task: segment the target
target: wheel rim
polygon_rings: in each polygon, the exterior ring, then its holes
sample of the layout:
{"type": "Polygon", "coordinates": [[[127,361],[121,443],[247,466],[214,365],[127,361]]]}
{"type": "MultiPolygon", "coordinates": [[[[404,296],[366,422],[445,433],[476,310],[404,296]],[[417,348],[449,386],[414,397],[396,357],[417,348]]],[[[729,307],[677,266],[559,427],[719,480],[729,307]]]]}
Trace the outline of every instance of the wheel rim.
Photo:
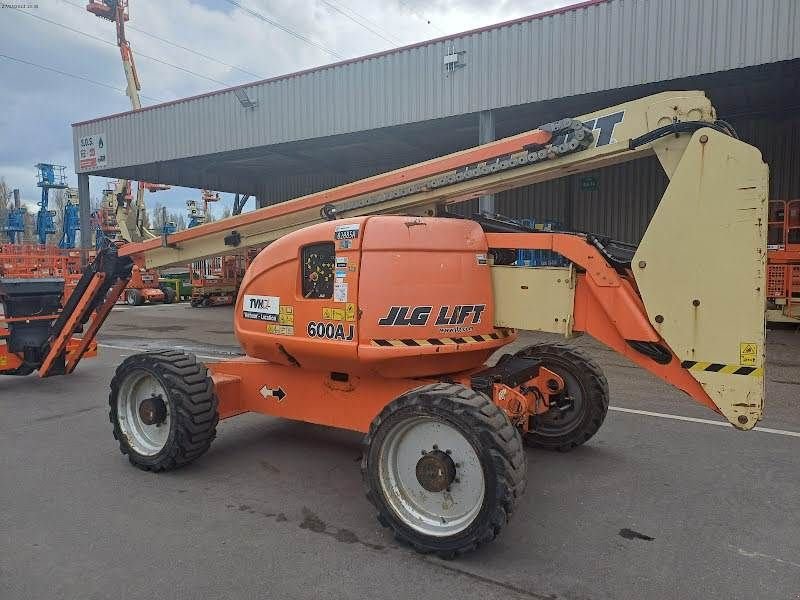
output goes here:
{"type": "Polygon", "coordinates": [[[485,480],[480,458],[469,440],[452,425],[431,417],[420,416],[407,419],[390,430],[384,439],[379,456],[379,479],[383,494],[395,514],[408,526],[424,534],[439,537],[451,536],[468,528],[482,509],[485,493],[485,480]],[[419,479],[420,472],[438,464],[454,467],[449,485],[440,491],[433,491],[446,486],[439,481],[423,478],[428,490],[419,479]]]}
{"type": "Polygon", "coordinates": [[[537,434],[547,436],[561,436],[572,431],[580,425],[585,407],[585,399],[582,386],[574,374],[566,369],[560,369],[553,365],[544,364],[545,367],[552,370],[564,380],[564,391],[555,397],[555,401],[560,404],[571,403],[572,407],[563,411],[556,408],[552,408],[546,412],[538,415],[534,419],[534,429],[537,434]]]}
{"type": "Polygon", "coordinates": [[[168,440],[171,426],[171,416],[166,391],[158,379],[152,374],[146,371],[134,371],[126,378],[120,387],[117,399],[117,421],[131,448],[139,454],[145,456],[153,456],[162,451],[168,440]]]}

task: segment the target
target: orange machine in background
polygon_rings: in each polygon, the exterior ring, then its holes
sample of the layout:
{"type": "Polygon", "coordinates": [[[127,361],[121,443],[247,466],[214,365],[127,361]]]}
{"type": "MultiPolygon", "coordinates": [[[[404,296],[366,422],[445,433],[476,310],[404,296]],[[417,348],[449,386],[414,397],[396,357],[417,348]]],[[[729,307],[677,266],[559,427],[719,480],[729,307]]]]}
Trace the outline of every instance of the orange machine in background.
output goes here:
{"type": "Polygon", "coordinates": [[[121,298],[127,304],[133,306],[138,306],[148,303],[159,303],[170,304],[176,301],[176,293],[174,289],[166,286],[162,287],[159,282],[160,274],[156,269],[143,269],[134,265],[131,275],[131,278],[121,298]]]}
{"type": "MultiPolygon", "coordinates": [[[[1,244],[0,249],[0,277],[23,279],[59,278],[64,279],[64,301],[68,298],[81,276],[82,268],[80,251],[73,249],[60,249],[56,246],[46,246],[35,244],[1,244]]],[[[90,253],[89,259],[94,260],[94,253],[90,253]]]]}
{"type": "Polygon", "coordinates": [[[768,239],[767,294],[768,307],[767,318],[768,322],[781,322],[800,323],[800,199],[789,201],[770,201],[769,206],[768,239]]]}
{"type": "Polygon", "coordinates": [[[235,301],[241,282],[248,267],[261,250],[257,248],[249,248],[244,255],[230,255],[218,256],[197,261],[189,265],[192,289],[191,300],[191,307],[202,307],[232,305],[235,301]]]}

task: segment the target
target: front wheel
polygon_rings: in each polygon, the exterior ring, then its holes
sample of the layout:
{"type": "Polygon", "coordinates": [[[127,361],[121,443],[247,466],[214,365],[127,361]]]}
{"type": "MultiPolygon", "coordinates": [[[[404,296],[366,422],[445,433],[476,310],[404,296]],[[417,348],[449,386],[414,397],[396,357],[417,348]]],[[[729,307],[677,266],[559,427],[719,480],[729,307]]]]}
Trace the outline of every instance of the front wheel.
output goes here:
{"type": "Polygon", "coordinates": [[[197,363],[194,356],[177,351],[162,351],[129,356],[117,369],[111,384],[109,417],[113,426],[113,433],[122,453],[128,456],[130,462],[141,469],[149,471],[165,471],[185,465],[205,453],[215,436],[218,420],[217,401],[205,366],[197,363]]]}
{"type": "Polygon", "coordinates": [[[529,430],[523,437],[526,445],[551,450],[568,451],[588,441],[600,428],[606,416],[609,405],[609,393],[608,382],[599,365],[583,352],[566,344],[532,344],[515,355],[539,359],[542,366],[554,372],[564,380],[565,390],[552,398],[549,411],[530,417],[529,430]]]}
{"type": "Polygon", "coordinates": [[[379,521],[385,526],[391,528],[398,539],[410,544],[419,552],[434,552],[445,559],[470,551],[494,539],[506,524],[525,486],[525,459],[520,436],[505,414],[484,395],[461,385],[438,383],[412,390],[392,402],[375,418],[365,439],[362,472],[367,497],[377,509],[379,521]]]}

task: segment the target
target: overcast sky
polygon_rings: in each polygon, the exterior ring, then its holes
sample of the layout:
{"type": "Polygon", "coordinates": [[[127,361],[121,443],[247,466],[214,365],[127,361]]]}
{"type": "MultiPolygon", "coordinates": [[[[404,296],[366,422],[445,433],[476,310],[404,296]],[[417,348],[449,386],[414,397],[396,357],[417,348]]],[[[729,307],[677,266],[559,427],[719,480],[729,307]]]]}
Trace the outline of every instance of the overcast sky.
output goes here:
{"type": "MultiPolygon", "coordinates": [[[[547,10],[572,3],[564,0],[495,1],[469,0],[236,0],[243,5],[312,41],[308,43],[239,9],[228,0],[130,0],[131,18],[128,32],[142,86],[142,104],[149,105],[283,74],[380,51],[547,10]],[[215,62],[148,36],[147,33],[214,58],[215,62]],[[174,64],[170,67],[145,56],[174,64]],[[344,11],[362,24],[342,15],[344,11]]],[[[86,0],[8,0],[5,5],[32,6],[21,9],[0,7],[0,54],[99,82],[117,90],[78,80],[0,56],[0,174],[12,188],[20,188],[24,202],[34,205],[40,194],[35,184],[35,162],[49,162],[66,165],[70,185],[77,185],[72,156],[71,123],[131,109],[124,92],[125,82],[112,23],[95,17],[85,10],[86,0]]],[[[201,196],[197,191],[180,188],[145,196],[150,205],[159,200],[173,211],[185,211],[185,200],[201,196]]],[[[106,180],[92,177],[92,196],[98,196],[106,180]]]]}

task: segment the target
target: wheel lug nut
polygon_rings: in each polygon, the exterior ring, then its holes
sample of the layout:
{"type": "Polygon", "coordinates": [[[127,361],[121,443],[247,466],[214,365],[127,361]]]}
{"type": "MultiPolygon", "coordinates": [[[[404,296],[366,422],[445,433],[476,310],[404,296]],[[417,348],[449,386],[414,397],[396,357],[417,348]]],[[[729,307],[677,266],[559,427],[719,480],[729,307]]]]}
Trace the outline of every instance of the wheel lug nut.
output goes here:
{"type": "Polygon", "coordinates": [[[452,454],[452,450],[448,449],[444,452],[449,455],[452,454]]]}
{"type": "Polygon", "coordinates": [[[458,478],[456,478],[452,481],[455,483],[460,483],[460,479],[458,478]]]}
{"type": "Polygon", "coordinates": [[[427,454],[427,451],[423,449],[422,451],[421,449],[421,455],[423,455],[423,456],[427,454]]]}
{"type": "Polygon", "coordinates": [[[438,445],[434,444],[432,448],[433,448],[434,451],[439,450],[438,445]]]}

